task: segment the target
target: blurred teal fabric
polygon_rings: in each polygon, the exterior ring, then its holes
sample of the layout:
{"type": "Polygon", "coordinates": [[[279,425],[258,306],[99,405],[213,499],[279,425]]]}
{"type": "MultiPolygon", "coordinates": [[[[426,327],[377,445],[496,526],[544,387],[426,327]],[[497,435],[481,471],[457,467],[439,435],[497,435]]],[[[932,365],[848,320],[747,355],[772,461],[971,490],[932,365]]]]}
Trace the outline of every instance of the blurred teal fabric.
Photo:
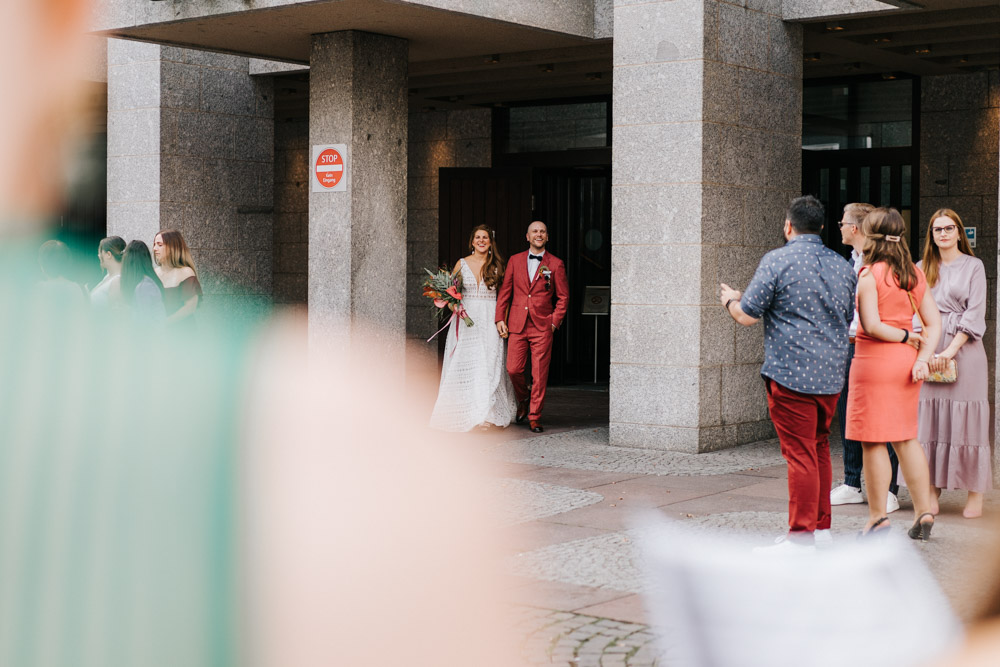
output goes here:
{"type": "Polygon", "coordinates": [[[0,665],[15,667],[141,667],[145,666],[222,667],[236,664],[240,569],[238,549],[239,433],[252,327],[201,326],[193,339],[165,329],[137,329],[129,318],[58,302],[36,286],[39,238],[0,245],[0,633],[0,665]]]}

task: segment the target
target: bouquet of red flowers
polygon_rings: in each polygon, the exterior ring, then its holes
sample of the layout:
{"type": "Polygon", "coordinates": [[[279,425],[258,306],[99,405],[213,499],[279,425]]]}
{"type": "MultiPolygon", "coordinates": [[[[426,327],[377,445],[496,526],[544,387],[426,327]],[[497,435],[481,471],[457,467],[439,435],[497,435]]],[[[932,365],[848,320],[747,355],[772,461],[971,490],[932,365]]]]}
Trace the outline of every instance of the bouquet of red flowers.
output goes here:
{"type": "MultiPolygon", "coordinates": [[[[435,336],[449,326],[456,317],[461,318],[467,326],[473,326],[474,323],[462,304],[462,279],[460,271],[451,272],[442,267],[436,274],[426,269],[425,270],[429,277],[423,280],[423,295],[431,299],[439,313],[448,308],[452,313],[443,327],[427,340],[432,340],[435,336]]],[[[456,328],[456,338],[458,335],[458,328],[456,328]]]]}

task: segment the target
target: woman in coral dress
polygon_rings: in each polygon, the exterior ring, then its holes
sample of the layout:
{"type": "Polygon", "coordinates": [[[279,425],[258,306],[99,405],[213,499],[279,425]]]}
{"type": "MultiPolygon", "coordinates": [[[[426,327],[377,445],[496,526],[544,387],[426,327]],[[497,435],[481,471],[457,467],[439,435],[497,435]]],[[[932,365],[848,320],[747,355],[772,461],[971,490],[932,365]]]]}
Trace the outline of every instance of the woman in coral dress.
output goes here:
{"type": "MultiPolygon", "coordinates": [[[[860,319],[850,379],[845,437],[862,442],[865,483],[869,498],[887,497],[891,471],[885,442],[892,443],[913,499],[916,520],[909,532],[911,538],[928,539],[934,519],[931,509],[927,460],[917,439],[918,407],[921,383],[928,375],[930,358],[940,335],[940,317],[922,272],[913,263],[903,237],[906,225],[896,209],[878,208],[869,213],[863,222],[865,267],[859,276],[857,301],[860,319]],[[915,303],[924,324],[922,337],[910,331],[915,303]],[[920,350],[906,343],[914,336],[920,337],[920,350]]],[[[863,534],[888,530],[888,518],[882,505],[869,503],[869,518],[863,534]]]]}
{"type": "Polygon", "coordinates": [[[988,362],[982,339],[986,329],[987,280],[983,262],[975,257],[966,237],[960,217],[951,209],[940,209],[931,218],[921,265],[941,315],[943,334],[931,362],[932,371],[944,366],[947,360],[955,359],[959,369],[956,383],[926,383],[921,390],[918,437],[928,458],[930,474],[932,512],[938,512],[937,498],[943,488],[968,490],[968,495],[963,514],[967,519],[982,516],[984,492],[992,489],[992,476],[989,432],[990,412],[988,397],[988,362]]]}

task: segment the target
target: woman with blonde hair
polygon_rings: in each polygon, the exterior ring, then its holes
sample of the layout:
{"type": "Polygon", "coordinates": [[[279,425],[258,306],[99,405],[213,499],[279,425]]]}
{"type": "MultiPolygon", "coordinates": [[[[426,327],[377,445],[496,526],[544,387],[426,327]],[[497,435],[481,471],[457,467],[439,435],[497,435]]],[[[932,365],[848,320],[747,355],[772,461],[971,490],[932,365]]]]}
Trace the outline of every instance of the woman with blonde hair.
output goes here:
{"type": "Polygon", "coordinates": [[[164,286],[164,303],[166,310],[168,324],[187,320],[193,316],[198,307],[203,293],[189,249],[181,233],[176,230],[163,230],[154,237],[153,254],[156,265],[156,272],[164,286]]]}
{"type": "MultiPolygon", "coordinates": [[[[928,465],[917,437],[917,408],[920,397],[920,385],[929,373],[929,360],[940,334],[940,318],[923,273],[913,263],[904,238],[905,224],[898,210],[878,207],[865,217],[862,227],[866,239],[863,249],[865,267],[859,275],[857,300],[860,322],[856,337],[856,350],[851,369],[847,413],[846,437],[862,442],[865,480],[869,499],[887,497],[890,478],[890,465],[885,443],[891,443],[911,492],[916,519],[908,534],[911,538],[925,540],[929,538],[934,519],[930,502],[928,465]],[[924,324],[922,337],[910,331],[914,310],[918,311],[924,324]],[[914,335],[922,339],[920,351],[907,343],[914,335]]],[[[862,535],[888,531],[886,507],[880,503],[869,502],[869,518],[862,535]]]]}
{"type": "Polygon", "coordinates": [[[940,209],[930,217],[921,265],[940,313],[944,331],[930,363],[931,371],[942,371],[952,359],[957,365],[957,380],[953,383],[925,383],[921,390],[918,437],[928,458],[930,474],[931,510],[936,515],[939,510],[938,497],[943,489],[963,489],[969,492],[963,514],[966,519],[982,516],[984,492],[992,488],[989,432],[990,410],[988,398],[988,365],[982,338],[985,332],[987,281],[983,262],[975,257],[966,237],[961,219],[952,209],[940,209]]]}
{"type": "Polygon", "coordinates": [[[479,225],[472,230],[469,242],[470,254],[457,262],[453,271],[462,275],[462,303],[475,324],[468,328],[456,317],[448,331],[438,397],[430,421],[431,427],[448,431],[469,431],[474,428],[489,429],[491,425],[506,427],[514,419],[516,408],[513,387],[506,369],[504,343],[493,323],[498,290],[504,278],[504,260],[495,240],[495,232],[486,225],[479,225]]]}

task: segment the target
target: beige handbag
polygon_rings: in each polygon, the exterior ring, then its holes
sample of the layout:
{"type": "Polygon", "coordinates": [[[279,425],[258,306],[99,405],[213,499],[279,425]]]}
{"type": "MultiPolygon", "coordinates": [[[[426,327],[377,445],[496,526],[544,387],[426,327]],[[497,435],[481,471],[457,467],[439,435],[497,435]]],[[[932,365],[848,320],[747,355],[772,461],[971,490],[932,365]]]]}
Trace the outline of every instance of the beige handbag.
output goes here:
{"type": "MultiPolygon", "coordinates": [[[[943,383],[953,383],[957,381],[957,364],[955,359],[949,359],[944,370],[937,372],[930,372],[924,382],[943,383]]],[[[920,324],[922,331],[924,328],[923,322],[920,315],[912,293],[907,292],[913,309],[914,314],[920,324]]]]}

